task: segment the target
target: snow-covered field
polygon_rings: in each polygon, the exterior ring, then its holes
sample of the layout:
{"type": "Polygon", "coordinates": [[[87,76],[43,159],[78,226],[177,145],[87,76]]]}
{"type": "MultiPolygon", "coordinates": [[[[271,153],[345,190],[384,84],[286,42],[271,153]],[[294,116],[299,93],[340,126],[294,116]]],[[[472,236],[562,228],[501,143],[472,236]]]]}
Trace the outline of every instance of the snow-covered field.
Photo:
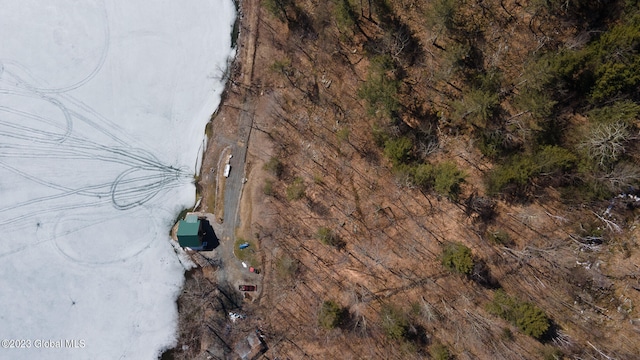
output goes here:
{"type": "Polygon", "coordinates": [[[163,348],[174,345],[177,322],[176,298],[182,285],[184,270],[169,240],[169,229],[180,209],[193,205],[195,198],[194,177],[204,136],[204,126],[220,100],[222,71],[232,53],[230,36],[236,11],[231,0],[51,0],[0,0],[0,225],[0,359],[155,359],[163,348]]]}

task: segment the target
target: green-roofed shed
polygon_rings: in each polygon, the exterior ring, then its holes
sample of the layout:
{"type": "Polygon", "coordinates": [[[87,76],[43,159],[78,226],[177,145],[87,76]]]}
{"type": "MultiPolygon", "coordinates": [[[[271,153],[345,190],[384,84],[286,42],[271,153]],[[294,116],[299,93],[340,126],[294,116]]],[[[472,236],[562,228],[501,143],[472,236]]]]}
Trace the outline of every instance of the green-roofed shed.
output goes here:
{"type": "Polygon", "coordinates": [[[178,241],[181,247],[197,248],[202,246],[200,235],[200,221],[195,214],[189,214],[184,218],[186,219],[179,222],[177,233],[178,241]]]}

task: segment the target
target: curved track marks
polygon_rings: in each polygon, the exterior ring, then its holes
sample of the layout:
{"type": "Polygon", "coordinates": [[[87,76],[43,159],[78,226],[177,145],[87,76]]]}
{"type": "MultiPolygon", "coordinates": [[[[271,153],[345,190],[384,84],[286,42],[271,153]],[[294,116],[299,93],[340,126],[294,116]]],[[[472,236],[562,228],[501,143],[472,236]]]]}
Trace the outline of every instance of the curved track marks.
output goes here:
{"type": "MultiPolygon", "coordinates": [[[[148,230],[159,228],[148,207],[150,200],[193,181],[193,172],[186,168],[168,164],[148,150],[141,141],[124,132],[118,125],[69,93],[83,87],[101,72],[108,58],[111,41],[108,13],[104,2],[99,2],[102,24],[102,47],[94,60],[95,66],[79,80],[64,86],[49,86],[47,81],[39,78],[26,66],[14,60],[0,58],[0,175],[16,194],[8,194],[0,204],[0,230],[18,226],[40,231],[39,241],[12,246],[0,251],[0,259],[52,240],[62,256],[76,263],[109,263],[122,260],[141,253],[158,234],[148,234],[148,230]],[[123,250],[114,252],[121,255],[99,261],[83,255],[82,247],[90,243],[78,242],[74,234],[87,233],[87,229],[94,231],[123,228],[118,223],[128,222],[132,217],[144,223],[145,234],[140,234],[143,243],[120,244],[123,250]],[[51,232],[42,232],[41,223],[56,229],[51,232]]],[[[101,242],[109,236],[99,236],[101,242]]]]}
{"type": "Polygon", "coordinates": [[[102,69],[106,61],[109,52],[111,37],[109,23],[109,18],[107,12],[106,5],[103,0],[100,5],[100,13],[103,25],[103,40],[101,50],[95,65],[88,74],[79,80],[69,85],[61,87],[48,87],[35,84],[47,83],[43,80],[38,78],[27,68],[23,66],[18,62],[9,61],[0,59],[2,71],[0,76],[5,75],[13,78],[18,86],[35,93],[46,94],[56,94],[65,93],[79,88],[91,81],[102,69]],[[5,68],[4,63],[8,63],[12,64],[31,78],[31,81],[25,79],[16,73],[5,68]]]}

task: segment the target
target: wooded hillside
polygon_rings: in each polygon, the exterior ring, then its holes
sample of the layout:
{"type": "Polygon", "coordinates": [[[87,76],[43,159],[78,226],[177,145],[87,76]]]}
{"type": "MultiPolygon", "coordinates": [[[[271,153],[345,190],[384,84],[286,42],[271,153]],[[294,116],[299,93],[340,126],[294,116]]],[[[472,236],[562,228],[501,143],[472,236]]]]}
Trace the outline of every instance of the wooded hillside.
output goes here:
{"type": "Polygon", "coordinates": [[[261,36],[269,41],[255,59],[270,69],[256,79],[270,115],[253,125],[274,147],[262,155],[265,165],[264,202],[274,214],[256,227],[272,281],[261,302],[267,329],[281,340],[275,353],[340,358],[582,358],[634,358],[640,353],[638,304],[640,300],[637,197],[640,178],[638,138],[640,63],[640,12],[633,2],[553,1],[352,1],[265,0],[261,36]]]}
{"type": "Polygon", "coordinates": [[[640,11],[635,1],[387,0],[263,0],[252,92],[258,104],[251,137],[260,145],[250,147],[251,176],[262,179],[253,196],[250,238],[259,244],[264,271],[263,292],[258,302],[248,307],[268,339],[270,356],[283,358],[386,359],[635,359],[640,353],[640,253],[638,249],[640,214],[640,150],[638,142],[640,123],[640,11]]]}

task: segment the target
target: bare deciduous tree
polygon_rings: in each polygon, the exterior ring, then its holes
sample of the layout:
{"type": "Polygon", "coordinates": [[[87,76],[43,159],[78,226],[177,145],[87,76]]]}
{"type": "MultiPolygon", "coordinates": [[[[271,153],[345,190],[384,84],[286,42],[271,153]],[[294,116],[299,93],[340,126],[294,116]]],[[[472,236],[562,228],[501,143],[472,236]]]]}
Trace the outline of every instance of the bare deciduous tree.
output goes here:
{"type": "Polygon", "coordinates": [[[434,136],[431,136],[418,140],[417,147],[417,151],[423,158],[427,158],[430,155],[436,152],[440,149],[440,145],[437,138],[434,136]]]}
{"type": "Polygon", "coordinates": [[[634,164],[626,163],[621,163],[617,165],[610,171],[598,177],[599,181],[605,184],[608,189],[614,192],[621,191],[634,185],[640,178],[640,168],[634,164]]]}
{"type": "Polygon", "coordinates": [[[411,34],[406,31],[407,30],[402,28],[396,31],[390,31],[386,32],[383,38],[383,45],[385,49],[394,60],[398,61],[402,60],[401,56],[411,41],[411,34]]]}
{"type": "Polygon", "coordinates": [[[601,167],[606,167],[617,160],[621,154],[625,153],[625,145],[630,139],[630,133],[626,124],[621,121],[617,121],[606,124],[600,124],[592,128],[580,146],[586,150],[590,156],[594,158],[601,167]]]}

